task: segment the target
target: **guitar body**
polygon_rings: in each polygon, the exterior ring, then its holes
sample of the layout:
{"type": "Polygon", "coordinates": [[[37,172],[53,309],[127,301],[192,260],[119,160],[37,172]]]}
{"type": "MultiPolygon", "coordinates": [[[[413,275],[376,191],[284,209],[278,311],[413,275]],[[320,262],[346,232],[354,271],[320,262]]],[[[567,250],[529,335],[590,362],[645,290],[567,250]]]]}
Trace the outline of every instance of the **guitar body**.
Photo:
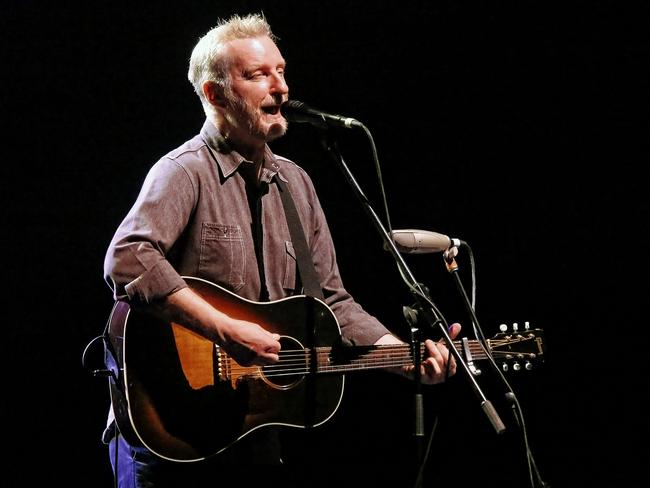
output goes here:
{"type": "MultiPolygon", "coordinates": [[[[174,461],[197,461],[218,454],[256,429],[274,425],[305,428],[321,425],[334,415],[342,399],[344,384],[343,372],[412,365],[412,353],[410,344],[367,346],[342,346],[339,324],[330,308],[320,300],[302,295],[261,303],[246,300],[208,281],[192,277],[184,277],[188,285],[216,308],[234,318],[257,323],[267,330],[281,335],[280,361],[272,365],[244,367],[238,364],[214,343],[175,323],[165,322],[131,308],[126,302],[116,301],[109,319],[105,363],[113,375],[109,380],[112,405],[120,432],[130,444],[144,446],[160,457],[174,461]]],[[[544,356],[543,331],[527,329],[498,334],[484,344],[477,340],[453,340],[454,348],[471,369],[475,361],[491,358],[494,366],[503,370],[526,371],[544,356]]],[[[420,343],[420,354],[425,354],[425,345],[420,343]]]]}
{"type": "Polygon", "coordinates": [[[320,346],[333,347],[340,339],[340,328],[333,313],[323,301],[300,295],[272,302],[259,303],[246,300],[210,282],[192,277],[184,277],[190,287],[218,309],[235,318],[256,322],[269,331],[281,334],[282,353],[293,354],[299,374],[274,374],[274,365],[262,367],[241,367],[212,342],[177,324],[165,322],[133,309],[126,302],[116,301],[109,319],[109,348],[106,353],[106,364],[117,363],[119,370],[118,378],[110,380],[110,393],[117,424],[121,433],[130,444],[143,445],[160,457],[176,461],[196,461],[217,454],[256,429],[272,425],[306,428],[322,424],[334,415],[342,399],[344,384],[344,374],[324,375],[310,374],[317,364],[308,351],[320,346]]]}

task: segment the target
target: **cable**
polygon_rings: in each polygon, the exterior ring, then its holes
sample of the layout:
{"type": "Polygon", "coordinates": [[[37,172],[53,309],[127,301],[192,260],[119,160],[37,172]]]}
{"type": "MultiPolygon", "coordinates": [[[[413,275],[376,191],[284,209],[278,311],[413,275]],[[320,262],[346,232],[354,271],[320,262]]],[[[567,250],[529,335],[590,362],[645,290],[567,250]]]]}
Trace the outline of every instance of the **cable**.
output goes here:
{"type": "MultiPolygon", "coordinates": [[[[100,369],[95,369],[89,368],[87,364],[89,351],[98,341],[102,341],[104,348],[104,352],[108,351],[113,355],[113,359],[116,361],[115,353],[110,342],[109,333],[110,317],[101,335],[97,336],[90,340],[83,350],[81,360],[83,368],[91,371],[92,375],[96,377],[105,377],[113,381],[115,385],[119,387],[118,373],[104,362],[104,367],[100,369]]],[[[116,421],[113,422],[115,446],[114,461],[114,487],[118,488],[118,469],[119,437],[120,433],[116,421]]]]}
{"type": "MultiPolygon", "coordinates": [[[[426,449],[419,466],[418,473],[414,484],[414,488],[421,488],[422,484],[422,479],[424,471],[425,466],[429,456],[434,435],[438,425],[439,420],[439,416],[437,414],[434,419],[426,449]]],[[[446,372],[445,377],[445,381],[449,378],[450,368],[450,357],[452,353],[448,352],[446,372]]]]}
{"type": "MultiPolygon", "coordinates": [[[[371,147],[373,161],[374,163],[384,211],[388,236],[392,236],[392,227],[386,194],[376,147],[373,136],[368,128],[364,124],[360,124],[368,139],[371,147]]],[[[402,262],[398,260],[397,265],[399,274],[406,285],[412,292],[427,303],[435,313],[437,319],[441,322],[448,328],[448,325],[443,315],[422,287],[420,283],[413,284],[408,278],[410,273],[405,270],[402,262]]]]}
{"type": "Polygon", "coordinates": [[[425,465],[426,467],[426,461],[430,453],[433,437],[434,439],[434,434],[437,429],[439,419],[437,415],[434,419],[433,425],[430,433],[429,438],[423,459],[419,467],[417,476],[413,486],[416,488],[420,488],[422,485],[422,481],[425,465]]]}
{"type": "Polygon", "coordinates": [[[369,140],[378,181],[380,191],[382,199],[382,203],[385,215],[388,234],[390,237],[392,234],[392,229],[385,190],[380,166],[375,143],[372,135],[368,128],[365,125],[361,124],[363,129],[369,140]]]}
{"type": "MultiPolygon", "coordinates": [[[[472,275],[472,302],[469,306],[469,310],[474,331],[478,340],[477,342],[483,350],[486,358],[505,386],[507,391],[505,395],[506,399],[511,402],[515,418],[519,426],[522,433],[528,468],[529,477],[532,488],[548,486],[541,478],[534,461],[532,453],[528,441],[527,432],[522,409],[512,387],[503,373],[496,363],[491,350],[479,324],[475,311],[475,265],[471,248],[466,242],[465,246],[469,249],[472,275]]],[[[446,263],[449,271],[454,273],[459,290],[467,301],[467,298],[458,274],[458,268],[452,259],[446,263]]]]}
{"type": "MultiPolygon", "coordinates": [[[[81,360],[83,369],[89,370],[87,363],[87,356],[91,347],[98,341],[103,339],[103,334],[92,339],[86,346],[83,351],[81,360]]],[[[95,376],[103,376],[102,372],[106,371],[104,370],[95,369],[90,372],[95,376]]]]}

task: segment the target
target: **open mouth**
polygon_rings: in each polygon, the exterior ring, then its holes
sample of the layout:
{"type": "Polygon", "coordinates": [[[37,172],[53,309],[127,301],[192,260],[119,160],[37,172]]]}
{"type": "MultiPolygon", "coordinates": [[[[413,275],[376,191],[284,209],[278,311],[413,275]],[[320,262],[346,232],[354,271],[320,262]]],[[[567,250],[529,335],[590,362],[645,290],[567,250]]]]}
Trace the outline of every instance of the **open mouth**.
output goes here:
{"type": "Polygon", "coordinates": [[[263,112],[272,115],[277,115],[280,111],[280,106],[278,105],[272,105],[270,106],[263,106],[262,109],[263,112]]]}

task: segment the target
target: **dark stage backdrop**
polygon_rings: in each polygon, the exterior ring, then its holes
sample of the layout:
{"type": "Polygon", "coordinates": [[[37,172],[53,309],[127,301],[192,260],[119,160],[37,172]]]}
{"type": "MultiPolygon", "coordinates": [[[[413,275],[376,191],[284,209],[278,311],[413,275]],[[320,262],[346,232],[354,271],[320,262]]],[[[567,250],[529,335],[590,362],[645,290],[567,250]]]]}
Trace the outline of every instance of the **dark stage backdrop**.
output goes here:
{"type": "MultiPolygon", "coordinates": [[[[646,388],[644,346],[648,324],[643,313],[647,264],[648,60],[647,11],[642,2],[432,1],[417,0],[398,2],[328,1],[53,2],[22,0],[1,3],[2,58],[4,306],[2,424],[5,429],[2,486],[39,486],[56,481],[69,486],[111,487],[106,448],[99,442],[109,401],[106,380],[92,377],[80,362],[85,346],[102,331],[113,302],[102,276],[103,257],[112,233],[131,205],[151,163],[199,131],[204,113],[185,75],[192,46],[220,17],[262,10],[273,27],[286,60],[292,97],[327,111],[357,118],[369,128],[376,145],[393,227],[436,230],[469,242],[476,265],[477,316],[486,336],[495,335],[500,324],[525,323],[544,329],[547,352],[542,368],[509,376],[524,410],[530,445],[542,476],[552,486],[629,486],[648,454],[632,446],[644,441],[647,422],[640,395],[646,388]]],[[[355,487],[392,479],[391,486],[411,487],[417,471],[412,433],[412,386],[395,377],[369,371],[349,376],[343,403],[336,417],[313,433],[291,432],[292,458],[312,467],[322,483],[345,485],[346,464],[383,475],[355,483],[355,487]]],[[[425,392],[426,432],[439,422],[423,475],[427,485],[528,487],[521,438],[493,374],[486,369],[479,382],[509,428],[497,437],[462,372],[447,385],[425,392]]],[[[315,127],[293,124],[286,137],[273,143],[273,149],[301,164],[312,176],[330,222],[344,282],[359,302],[403,338],[407,329],[401,309],[413,301],[374,228],[338,167],[323,153],[315,127]]],[[[427,286],[447,320],[464,323],[464,334],[473,339],[469,318],[439,255],[406,256],[415,277],[427,286]]],[[[361,130],[336,133],[346,162],[378,214],[384,216],[370,142],[361,130]]],[[[460,250],[459,273],[469,294],[472,262],[468,250],[460,250]]],[[[98,349],[90,348],[89,367],[98,367],[98,349]]]]}

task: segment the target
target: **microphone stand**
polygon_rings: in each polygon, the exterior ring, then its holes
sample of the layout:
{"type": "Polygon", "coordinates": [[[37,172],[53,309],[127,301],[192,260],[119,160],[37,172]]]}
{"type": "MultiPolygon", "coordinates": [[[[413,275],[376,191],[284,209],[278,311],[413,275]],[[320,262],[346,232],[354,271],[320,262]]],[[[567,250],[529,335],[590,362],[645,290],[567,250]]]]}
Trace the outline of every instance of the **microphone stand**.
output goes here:
{"type": "Polygon", "coordinates": [[[443,253],[443,259],[448,272],[452,275],[454,282],[460,294],[464,305],[475,327],[476,331],[480,334],[479,339],[484,348],[487,348],[487,342],[482,333],[481,329],[478,325],[478,320],[470,300],[465,290],[458,274],[459,267],[454,257],[451,254],[443,253]]]}
{"type": "MultiPolygon", "coordinates": [[[[507,391],[505,397],[512,405],[516,421],[524,436],[526,452],[530,473],[536,477],[534,482],[531,477],[531,486],[535,486],[535,482],[542,488],[548,488],[549,485],[543,480],[534,460],[533,455],[528,446],[526,438],[525,426],[523,424],[523,414],[517,415],[517,409],[520,408],[515,395],[512,389],[493,360],[491,354],[487,354],[489,362],[501,379],[507,391]]],[[[476,315],[474,309],[459,277],[459,267],[453,255],[446,253],[442,255],[447,269],[452,276],[466,308],[474,325],[479,341],[486,352],[486,354],[489,348],[487,341],[483,335],[476,315]]]]}
{"type": "MultiPolygon", "coordinates": [[[[336,141],[326,129],[320,141],[328,153],[340,168],[369,217],[384,241],[385,245],[403,271],[411,292],[415,298],[420,310],[429,322],[430,327],[438,326],[450,352],[454,357],[457,363],[457,369],[461,369],[466,375],[475,393],[478,397],[482,408],[492,425],[499,434],[505,431],[505,427],[492,404],[484,395],[469,367],[455,347],[447,331],[446,322],[431,300],[427,299],[422,291],[416,292],[420,287],[396,246],[393,240],[389,235],[342,157],[336,141]]],[[[417,436],[421,435],[422,417],[422,409],[417,406],[421,403],[420,390],[421,385],[419,368],[415,368],[416,394],[416,416],[415,423],[417,436]]],[[[419,365],[420,359],[419,334],[415,325],[411,323],[413,342],[418,342],[418,347],[413,347],[414,357],[414,364],[419,365]]]]}

